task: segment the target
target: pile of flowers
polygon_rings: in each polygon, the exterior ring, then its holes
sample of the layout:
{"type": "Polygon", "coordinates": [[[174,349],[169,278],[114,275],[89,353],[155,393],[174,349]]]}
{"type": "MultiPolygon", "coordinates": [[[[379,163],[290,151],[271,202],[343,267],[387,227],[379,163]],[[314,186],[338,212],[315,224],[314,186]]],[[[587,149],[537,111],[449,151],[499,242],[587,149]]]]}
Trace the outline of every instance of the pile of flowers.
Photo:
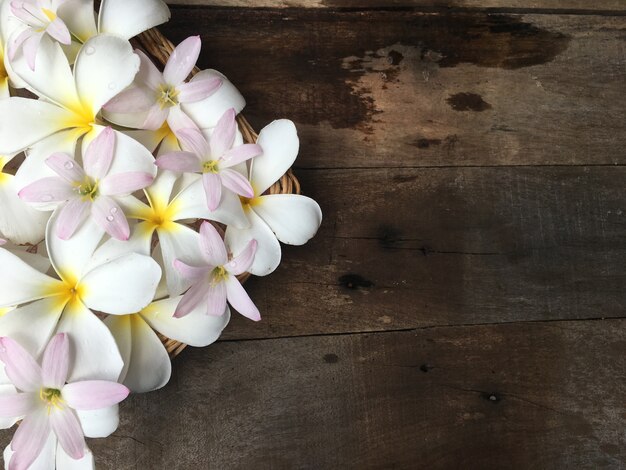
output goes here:
{"type": "Polygon", "coordinates": [[[201,38],[192,36],[178,45],[161,72],[146,54],[132,47],[129,39],[170,19],[169,9],[161,0],[102,0],[98,13],[90,0],[3,0],[0,7],[0,208],[0,366],[0,426],[5,429],[18,423],[13,439],[3,452],[6,469],[94,469],[94,459],[85,442],[85,437],[106,437],[118,427],[118,405],[130,392],[141,393],[164,387],[171,375],[171,360],[157,333],[192,346],[203,347],[216,341],[231,317],[230,307],[254,322],[262,316],[236,277],[247,272],[263,277],[274,271],[281,261],[281,243],[304,245],[316,232],[323,218],[318,204],[307,196],[268,193],[268,189],[292,166],[300,147],[295,127],[289,120],[276,120],[262,129],[256,143],[245,143],[236,121],[246,102],[225,76],[214,70],[203,70],[188,79],[200,54],[201,38]]]}

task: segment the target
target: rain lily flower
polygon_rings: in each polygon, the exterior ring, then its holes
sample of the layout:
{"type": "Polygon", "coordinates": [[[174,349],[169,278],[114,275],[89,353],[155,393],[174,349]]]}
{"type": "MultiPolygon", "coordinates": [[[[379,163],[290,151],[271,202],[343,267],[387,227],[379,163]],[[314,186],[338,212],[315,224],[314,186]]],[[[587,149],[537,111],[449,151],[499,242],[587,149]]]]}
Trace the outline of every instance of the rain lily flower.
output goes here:
{"type": "Polygon", "coordinates": [[[5,171],[6,166],[13,158],[13,156],[0,157],[0,230],[4,235],[15,243],[20,244],[35,244],[41,241],[44,237],[45,227],[50,214],[48,213],[36,210],[25,203],[18,197],[18,188],[15,180],[15,176],[5,171]]]}
{"type": "Polygon", "coordinates": [[[62,44],[67,45],[71,44],[71,36],[67,26],[57,14],[57,8],[64,3],[64,0],[10,0],[11,11],[26,27],[21,33],[15,34],[9,45],[9,59],[13,60],[17,51],[21,49],[31,70],[35,70],[36,58],[41,40],[46,34],[62,44]]]}
{"type": "MultiPolygon", "coordinates": [[[[68,240],[87,218],[91,217],[103,230],[116,239],[125,240],[129,239],[130,229],[123,211],[117,201],[118,198],[144,188],[152,182],[156,173],[155,168],[147,166],[153,159],[147,150],[138,145],[138,151],[127,155],[115,156],[116,142],[116,133],[108,126],[94,140],[89,143],[83,157],[84,169],[68,154],[56,153],[47,158],[45,162],[58,176],[42,178],[19,191],[19,196],[22,200],[33,203],[63,202],[58,207],[59,214],[57,235],[63,239],[68,240]],[[121,159],[122,171],[111,173],[114,157],[121,159]]],[[[120,139],[128,138],[120,134],[120,139]]],[[[125,146],[117,146],[118,150],[125,146]]]]}
{"type": "Polygon", "coordinates": [[[291,167],[297,156],[299,148],[299,141],[294,124],[288,120],[277,120],[268,125],[260,132],[257,142],[263,150],[263,154],[255,158],[251,164],[249,180],[254,190],[254,197],[243,201],[245,213],[250,224],[246,229],[231,225],[226,228],[225,238],[226,244],[235,252],[241,252],[254,238],[258,243],[258,248],[253,262],[248,271],[254,275],[263,276],[273,272],[281,261],[281,250],[279,241],[292,245],[302,245],[315,235],[321,223],[322,215],[320,207],[314,200],[304,196],[289,194],[263,194],[291,167]]]}
{"type": "Polygon", "coordinates": [[[193,282],[192,286],[184,295],[177,307],[174,316],[178,318],[184,317],[199,306],[204,306],[207,315],[223,315],[227,307],[227,302],[241,314],[255,321],[260,321],[260,313],[240,283],[236,276],[245,273],[251,265],[255,255],[257,244],[255,240],[251,240],[239,255],[229,261],[227,249],[222,238],[216,229],[210,223],[205,221],[200,227],[200,251],[203,262],[201,266],[187,264],[178,259],[174,261],[175,268],[187,279],[193,282]]]}
{"type": "Polygon", "coordinates": [[[184,104],[202,101],[214,93],[221,86],[222,82],[221,78],[211,77],[184,82],[192,71],[200,53],[201,41],[198,36],[188,38],[178,45],[172,53],[162,74],[148,57],[140,51],[136,51],[141,59],[141,67],[133,85],[122,92],[105,105],[105,110],[110,113],[127,114],[138,112],[145,112],[145,119],[140,128],[156,130],[162,127],[166,121],[171,128],[169,120],[170,109],[181,107],[184,113],[184,104]]]}
{"type": "Polygon", "coordinates": [[[262,153],[261,146],[254,144],[244,144],[233,148],[237,131],[236,115],[234,109],[230,109],[224,115],[214,129],[209,143],[198,129],[181,129],[177,134],[184,151],[167,153],[158,158],[156,163],[160,168],[176,172],[201,173],[209,210],[215,211],[220,204],[222,193],[222,186],[245,198],[250,198],[254,197],[254,192],[246,177],[232,168],[262,153]]]}
{"type": "Polygon", "coordinates": [[[8,337],[0,337],[0,360],[4,363],[7,376],[19,391],[18,393],[0,396],[0,416],[5,417],[24,418],[17,429],[10,446],[12,453],[8,467],[12,470],[28,469],[41,453],[50,435],[54,434],[63,452],[72,459],[84,459],[86,452],[86,443],[77,410],[97,410],[110,407],[122,401],[128,396],[129,390],[124,386],[113,381],[99,380],[76,381],[67,383],[70,366],[69,339],[66,334],[60,333],[52,338],[44,352],[41,367],[36,361],[20,344],[8,337]]]}
{"type": "Polygon", "coordinates": [[[48,225],[46,236],[47,249],[55,276],[40,272],[14,253],[0,247],[0,308],[10,306],[18,307],[0,317],[0,332],[18,341],[34,355],[40,354],[44,346],[52,335],[59,332],[68,332],[73,339],[71,380],[101,379],[117,380],[123,365],[115,340],[94,311],[110,314],[123,314],[140,311],[151,302],[161,276],[161,269],[151,257],[135,253],[128,253],[104,263],[94,263],[93,254],[101,240],[103,232],[93,221],[87,221],[70,240],[65,241],[56,236],[59,214],[53,214],[48,225]]]}

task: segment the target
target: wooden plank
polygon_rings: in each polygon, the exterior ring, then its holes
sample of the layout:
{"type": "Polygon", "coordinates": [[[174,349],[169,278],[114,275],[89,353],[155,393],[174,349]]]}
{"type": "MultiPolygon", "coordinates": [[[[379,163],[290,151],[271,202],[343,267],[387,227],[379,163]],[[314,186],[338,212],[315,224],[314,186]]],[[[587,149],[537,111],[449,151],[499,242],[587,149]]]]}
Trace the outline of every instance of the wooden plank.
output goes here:
{"type": "Polygon", "coordinates": [[[200,66],[215,67],[231,78],[249,100],[246,112],[257,129],[279,116],[291,118],[298,124],[303,143],[299,165],[307,168],[440,166],[465,165],[626,164],[626,126],[625,115],[626,51],[624,41],[625,17],[493,14],[483,13],[432,13],[369,11],[202,9],[176,8],[164,31],[176,42],[191,34],[201,33],[204,42],[200,66]]]}
{"type": "Polygon", "coordinates": [[[622,0],[596,0],[592,3],[588,0],[256,0],[253,5],[248,0],[168,0],[167,3],[171,5],[191,5],[215,7],[278,8],[370,8],[374,9],[411,8],[492,8],[505,9],[510,8],[560,10],[579,9],[585,11],[604,11],[609,10],[622,11],[626,10],[626,6],[622,0]]]}
{"type": "Polygon", "coordinates": [[[423,326],[612,317],[624,316],[626,301],[626,194],[624,190],[626,167],[568,167],[497,168],[300,171],[304,189],[319,201],[326,217],[317,237],[304,247],[285,247],[282,266],[271,277],[251,279],[247,287],[263,313],[263,321],[255,324],[237,316],[225,331],[225,338],[252,338],[413,328],[423,326]]]}
{"type": "Polygon", "coordinates": [[[624,397],[626,393],[626,320],[507,325],[434,329],[410,332],[222,343],[203,350],[186,351],[174,364],[175,376],[165,390],[132,398],[122,409],[122,427],[109,439],[89,442],[101,468],[120,469],[337,469],[341,468],[374,469],[506,469],[622,468],[626,459],[624,397]]]}

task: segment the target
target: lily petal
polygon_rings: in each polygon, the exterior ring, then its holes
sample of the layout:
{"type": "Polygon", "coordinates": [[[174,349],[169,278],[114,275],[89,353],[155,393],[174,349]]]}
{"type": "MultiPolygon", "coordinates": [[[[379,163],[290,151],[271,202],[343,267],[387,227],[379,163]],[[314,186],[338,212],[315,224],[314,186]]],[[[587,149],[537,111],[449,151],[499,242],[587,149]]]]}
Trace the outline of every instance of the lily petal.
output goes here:
{"type": "Polygon", "coordinates": [[[184,82],[193,69],[198,59],[201,47],[201,41],[199,36],[192,36],[181,42],[172,52],[164,69],[163,76],[166,82],[170,85],[177,86],[184,82]]]}
{"type": "Polygon", "coordinates": [[[183,149],[194,154],[198,157],[210,156],[211,150],[209,144],[200,130],[196,128],[184,128],[176,131],[176,135],[180,141],[183,149]]]}
{"type": "Polygon", "coordinates": [[[108,112],[126,114],[146,111],[156,103],[154,96],[154,92],[142,86],[131,86],[124,90],[106,103],[103,108],[108,112]]]}
{"type": "Polygon", "coordinates": [[[113,159],[115,148],[116,134],[110,126],[102,129],[100,133],[92,140],[87,145],[83,145],[83,155],[84,169],[88,175],[97,180],[101,179],[109,172],[113,159]]]}
{"type": "Polygon", "coordinates": [[[107,176],[100,181],[100,191],[102,195],[109,196],[118,196],[127,195],[144,188],[150,185],[154,179],[154,175],[150,173],[140,172],[127,172],[107,176]]]}
{"type": "Polygon", "coordinates": [[[222,84],[222,80],[217,77],[203,80],[197,80],[187,83],[183,83],[177,87],[179,92],[178,99],[180,103],[187,103],[196,102],[207,98],[217,91],[222,84]]]}
{"type": "Polygon", "coordinates": [[[63,388],[67,378],[69,366],[69,343],[66,334],[60,333],[53,337],[46,348],[44,353],[42,365],[42,370],[43,386],[48,388],[59,389],[63,388]]]}
{"type": "Polygon", "coordinates": [[[228,272],[236,276],[247,272],[250,267],[253,263],[258,244],[255,240],[251,240],[242,252],[224,266],[228,272]]]}
{"type": "Polygon", "coordinates": [[[4,363],[6,374],[17,388],[25,392],[34,392],[40,390],[42,383],[42,372],[40,367],[30,354],[18,343],[12,339],[6,336],[0,338],[0,360],[4,363]]]}
{"type": "Polygon", "coordinates": [[[66,181],[57,176],[43,178],[25,187],[19,191],[18,195],[23,201],[33,203],[44,203],[61,202],[66,201],[72,198],[76,195],[71,185],[66,181]]]}
{"type": "Polygon", "coordinates": [[[231,108],[225,112],[218,122],[211,136],[210,143],[212,157],[216,159],[219,158],[232,148],[234,142],[237,129],[237,124],[235,119],[236,115],[235,109],[231,108]]]}
{"type": "Polygon", "coordinates": [[[89,201],[84,200],[79,197],[75,197],[59,207],[57,210],[58,212],[57,229],[56,235],[63,240],[69,240],[80,226],[84,223],[88,216],[92,205],[89,201]]]}
{"type": "Polygon", "coordinates": [[[49,35],[62,44],[69,45],[71,42],[71,36],[67,26],[61,19],[57,17],[52,21],[49,24],[46,29],[46,31],[49,35]]]}
{"type": "Polygon", "coordinates": [[[71,408],[78,410],[93,410],[105,408],[119,403],[125,399],[129,394],[128,388],[123,385],[116,382],[99,380],[88,380],[67,384],[62,389],[62,396],[71,408]]]}
{"type": "Polygon", "coordinates": [[[82,429],[79,421],[74,411],[68,408],[61,409],[52,409],[49,416],[51,427],[58,439],[60,444],[65,452],[71,457],[75,459],[81,459],[84,455],[84,450],[86,446],[82,429]]]}
{"type": "Polygon", "coordinates": [[[13,393],[15,394],[0,395],[0,418],[14,417],[16,418],[30,414],[36,407],[38,396],[34,393],[13,393]]]}
{"type": "Polygon", "coordinates": [[[182,277],[191,281],[197,281],[203,277],[208,276],[208,275],[212,268],[205,266],[195,266],[187,264],[182,261],[176,258],[173,263],[176,270],[180,273],[182,277]]]}
{"type": "Polygon", "coordinates": [[[227,306],[227,290],[225,282],[218,282],[218,283],[210,285],[207,298],[206,310],[206,314],[212,316],[220,316],[224,314],[227,306]]]}
{"type": "Polygon", "coordinates": [[[225,282],[227,294],[229,304],[242,315],[254,321],[260,321],[261,319],[260,313],[258,309],[252,301],[243,287],[237,279],[233,276],[229,276],[225,282]]]}
{"type": "Polygon", "coordinates": [[[91,213],[93,218],[98,225],[112,237],[118,240],[128,240],[130,233],[130,228],[124,212],[114,198],[103,195],[97,198],[91,206],[91,213]]]}
{"type": "Polygon", "coordinates": [[[220,172],[220,176],[223,186],[237,194],[247,198],[254,198],[254,191],[248,179],[236,171],[231,169],[225,169],[220,172]]]}
{"type": "Polygon", "coordinates": [[[83,182],[85,178],[85,174],[83,170],[71,156],[65,153],[55,153],[46,159],[46,165],[52,169],[59,176],[69,183],[83,182]]]}
{"type": "Polygon", "coordinates": [[[175,259],[180,259],[190,263],[198,259],[202,256],[200,252],[200,237],[197,232],[182,224],[175,224],[175,227],[170,230],[161,228],[157,229],[161,249],[163,257],[164,267],[169,296],[174,296],[179,295],[189,287],[190,283],[174,266],[175,259]]]}
{"type": "Polygon", "coordinates": [[[41,452],[45,445],[50,433],[50,427],[45,409],[40,410],[25,417],[25,418],[17,429],[11,443],[11,447],[14,452],[10,460],[9,467],[10,470],[14,469],[19,470],[29,468],[41,452]]]}
{"type": "Polygon", "coordinates": [[[215,211],[219,207],[221,199],[222,193],[222,183],[220,175],[216,173],[207,172],[202,175],[202,180],[205,192],[207,206],[210,211],[215,211]]]}
{"type": "Polygon", "coordinates": [[[203,222],[200,228],[200,243],[201,255],[206,263],[212,266],[220,266],[225,265],[228,261],[228,256],[224,242],[221,236],[215,227],[210,222],[203,222]]]}
{"type": "Polygon", "coordinates": [[[206,315],[207,300],[211,286],[209,280],[205,280],[193,285],[182,297],[175,310],[174,315],[175,318],[181,318],[191,313],[199,307],[203,308],[206,315]]]}
{"type": "Polygon", "coordinates": [[[258,144],[244,144],[227,151],[222,157],[221,168],[229,168],[262,154],[263,150],[258,144]]]}
{"type": "Polygon", "coordinates": [[[159,168],[179,173],[190,172],[197,172],[201,171],[201,166],[200,161],[196,155],[189,152],[177,151],[175,152],[171,152],[160,156],[155,163],[159,168]]]}

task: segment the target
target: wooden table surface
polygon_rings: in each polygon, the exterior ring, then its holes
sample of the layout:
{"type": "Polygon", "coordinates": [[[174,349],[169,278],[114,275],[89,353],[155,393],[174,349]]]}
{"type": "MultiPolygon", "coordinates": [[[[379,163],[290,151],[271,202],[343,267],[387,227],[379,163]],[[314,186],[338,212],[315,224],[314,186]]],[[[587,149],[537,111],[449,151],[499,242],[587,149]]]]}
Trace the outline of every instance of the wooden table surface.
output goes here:
{"type": "Polygon", "coordinates": [[[294,120],[301,136],[301,154],[295,166],[306,194],[318,199],[326,217],[317,237],[306,247],[285,247],[283,264],[271,277],[254,279],[247,285],[264,318],[259,325],[235,316],[220,342],[206,349],[187,349],[175,360],[172,380],[162,391],[131,397],[122,407],[120,430],[107,440],[89,441],[102,469],[618,469],[626,466],[626,0],[179,0],[172,7],[172,21],[161,29],[175,42],[199,32],[204,40],[200,66],[217,68],[228,76],[249,100],[245,114],[257,129],[280,116],[294,120]]]}

